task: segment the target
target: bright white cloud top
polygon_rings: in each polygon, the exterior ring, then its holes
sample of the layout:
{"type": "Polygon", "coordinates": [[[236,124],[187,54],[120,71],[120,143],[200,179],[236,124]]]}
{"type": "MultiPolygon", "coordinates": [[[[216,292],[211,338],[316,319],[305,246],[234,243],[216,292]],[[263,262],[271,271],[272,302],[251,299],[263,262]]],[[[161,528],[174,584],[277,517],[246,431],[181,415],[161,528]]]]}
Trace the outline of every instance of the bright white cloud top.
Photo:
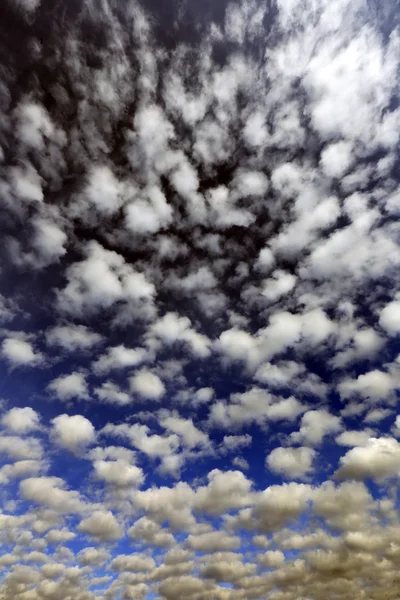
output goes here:
{"type": "Polygon", "coordinates": [[[398,487],[400,474],[400,251],[400,30],[399,9],[391,1],[337,0],[206,2],[167,0],[83,0],[61,3],[51,0],[4,0],[0,12],[0,201],[1,205],[0,338],[0,600],[397,600],[400,596],[400,532],[398,487]]]}

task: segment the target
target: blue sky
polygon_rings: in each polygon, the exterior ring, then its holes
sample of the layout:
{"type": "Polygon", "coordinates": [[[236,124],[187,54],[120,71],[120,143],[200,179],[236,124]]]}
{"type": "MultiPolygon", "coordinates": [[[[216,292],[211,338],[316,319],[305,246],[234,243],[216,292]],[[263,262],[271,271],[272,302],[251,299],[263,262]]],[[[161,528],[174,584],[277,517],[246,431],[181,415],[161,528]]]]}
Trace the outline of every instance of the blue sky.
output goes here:
{"type": "Polygon", "coordinates": [[[0,201],[1,207],[0,338],[0,598],[10,600],[380,600],[399,597],[400,537],[398,483],[400,472],[400,416],[398,412],[400,373],[399,11],[392,2],[374,4],[360,0],[289,0],[228,2],[79,0],[63,4],[52,0],[4,0],[0,12],[0,201]]]}

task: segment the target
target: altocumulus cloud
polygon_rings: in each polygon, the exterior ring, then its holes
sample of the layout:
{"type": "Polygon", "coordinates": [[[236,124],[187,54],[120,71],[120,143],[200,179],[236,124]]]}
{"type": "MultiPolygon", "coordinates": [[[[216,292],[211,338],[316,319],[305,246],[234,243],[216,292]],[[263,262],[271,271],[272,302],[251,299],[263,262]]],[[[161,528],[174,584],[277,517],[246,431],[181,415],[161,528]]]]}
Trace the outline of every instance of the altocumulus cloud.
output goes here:
{"type": "Polygon", "coordinates": [[[400,14],[395,2],[358,0],[255,0],[208,2],[165,0],[75,0],[3,0],[0,11],[0,180],[1,227],[0,314],[0,488],[0,598],[11,600],[378,600],[400,598],[400,533],[398,487],[400,472],[400,417],[397,413],[400,382],[400,197],[399,193],[400,89],[400,14]]]}

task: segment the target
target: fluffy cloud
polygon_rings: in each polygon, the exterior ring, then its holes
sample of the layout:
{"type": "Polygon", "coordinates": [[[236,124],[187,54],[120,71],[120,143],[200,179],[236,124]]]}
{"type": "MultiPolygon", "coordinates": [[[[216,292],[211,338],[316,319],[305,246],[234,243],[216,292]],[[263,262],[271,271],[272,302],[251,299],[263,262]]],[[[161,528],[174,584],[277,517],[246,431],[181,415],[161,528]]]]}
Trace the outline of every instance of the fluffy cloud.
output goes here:
{"type": "Polygon", "coordinates": [[[68,449],[72,452],[76,452],[84,448],[95,441],[96,436],[94,427],[90,421],[81,415],[76,415],[70,416],[65,414],[55,417],[52,421],[52,429],[51,433],[53,441],[62,448],[68,449]]]}
{"type": "Polygon", "coordinates": [[[89,399],[88,388],[84,374],[77,372],[75,372],[68,375],[61,375],[52,381],[48,386],[48,390],[56,395],[56,397],[62,401],[68,401],[75,398],[80,399],[89,399]]]}
{"type": "Polygon", "coordinates": [[[65,483],[61,478],[53,477],[40,477],[38,478],[30,478],[23,480],[20,484],[21,495],[24,499],[32,501],[40,505],[48,506],[55,511],[63,513],[78,513],[83,511],[85,506],[78,492],[72,490],[70,491],[65,489],[65,483]]]}
{"type": "Polygon", "coordinates": [[[204,552],[211,552],[233,550],[240,548],[240,538],[236,536],[231,536],[221,531],[213,531],[197,535],[189,535],[187,541],[188,546],[192,549],[204,552]]]}
{"type": "Polygon", "coordinates": [[[276,448],[267,456],[266,463],[271,470],[288,478],[301,479],[312,473],[312,464],[316,454],[315,450],[307,447],[293,448],[282,448],[276,448]]]}
{"type": "Polygon", "coordinates": [[[320,444],[325,436],[340,431],[342,428],[341,418],[331,414],[326,409],[320,409],[318,410],[311,410],[305,413],[302,418],[299,431],[291,434],[292,441],[307,443],[313,446],[320,444]]]}
{"type": "Polygon", "coordinates": [[[143,273],[135,271],[124,259],[120,254],[105,249],[95,241],[88,243],[85,250],[86,257],[82,262],[78,262],[69,267],[67,274],[68,282],[66,286],[60,293],[58,298],[60,309],[67,313],[80,314],[111,308],[116,303],[121,301],[137,303],[143,300],[151,301],[155,293],[154,285],[148,281],[143,273]]]}
{"type": "Polygon", "coordinates": [[[112,512],[108,511],[95,511],[87,518],[82,520],[78,526],[78,530],[81,532],[91,536],[101,541],[112,541],[121,538],[123,534],[122,529],[112,512]]]}
{"type": "Polygon", "coordinates": [[[6,338],[2,344],[2,353],[3,355],[12,367],[29,366],[34,366],[41,363],[44,357],[42,353],[36,351],[31,343],[24,340],[13,338],[6,338]]]}
{"type": "Polygon", "coordinates": [[[400,330],[400,301],[393,301],[385,306],[380,313],[380,323],[383,328],[391,335],[396,335],[400,330]]]}
{"type": "Polygon", "coordinates": [[[102,340],[102,336],[83,325],[60,325],[53,328],[46,332],[46,341],[49,346],[57,346],[69,351],[72,352],[79,350],[88,350],[97,344],[102,340]]]}
{"type": "Polygon", "coordinates": [[[93,465],[96,477],[110,485],[118,487],[137,486],[142,484],[144,480],[143,470],[135,465],[131,465],[123,460],[117,460],[96,460],[93,465]]]}
{"type": "Polygon", "coordinates": [[[136,366],[145,360],[146,356],[146,351],[141,348],[128,348],[123,345],[108,348],[107,352],[98,358],[92,365],[93,370],[98,374],[103,374],[115,369],[119,369],[136,366]]]}
{"type": "Polygon", "coordinates": [[[24,434],[36,429],[39,427],[40,419],[40,415],[30,407],[26,407],[22,408],[15,408],[11,409],[2,416],[1,421],[2,425],[7,429],[17,434],[24,434]]]}
{"type": "Polygon", "coordinates": [[[24,438],[15,436],[0,435],[0,452],[4,452],[10,457],[17,460],[32,459],[41,459],[43,454],[43,449],[39,440],[33,437],[24,438]]]}
{"type": "Polygon", "coordinates": [[[160,400],[165,392],[165,387],[162,381],[157,375],[146,369],[142,369],[136,373],[133,377],[130,378],[130,390],[145,399],[152,400],[160,400]]]}
{"type": "Polygon", "coordinates": [[[392,438],[370,438],[365,444],[352,449],[344,456],[340,459],[340,466],[336,474],[337,478],[366,479],[370,478],[381,481],[400,474],[400,444],[392,438]]]}
{"type": "Polygon", "coordinates": [[[38,0],[16,0],[3,3],[0,102],[0,199],[3,226],[0,309],[2,366],[0,455],[2,574],[0,596],[6,600],[98,600],[102,598],[184,600],[294,600],[398,597],[399,523],[393,490],[399,474],[400,423],[395,410],[400,379],[399,334],[399,172],[400,111],[398,104],[400,42],[395,7],[386,3],[377,10],[364,0],[277,0],[272,7],[253,0],[208,8],[196,3],[128,3],[122,11],[114,1],[51,10],[38,0]],[[57,414],[59,402],[67,402],[68,414],[57,414]]]}

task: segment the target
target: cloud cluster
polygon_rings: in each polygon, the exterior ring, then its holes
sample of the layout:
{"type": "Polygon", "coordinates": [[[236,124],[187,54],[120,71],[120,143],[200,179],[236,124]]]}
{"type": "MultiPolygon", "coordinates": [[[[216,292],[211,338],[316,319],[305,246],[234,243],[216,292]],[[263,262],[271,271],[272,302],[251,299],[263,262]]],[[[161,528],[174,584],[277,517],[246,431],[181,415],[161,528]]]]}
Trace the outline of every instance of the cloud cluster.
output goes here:
{"type": "Polygon", "coordinates": [[[210,3],[93,0],[54,4],[51,0],[5,0],[0,33],[0,202],[2,210],[0,321],[0,479],[2,506],[0,517],[0,597],[9,600],[262,600],[367,600],[400,597],[400,529],[396,491],[400,474],[400,419],[397,409],[400,380],[400,258],[399,249],[400,34],[397,11],[389,1],[376,6],[365,0],[287,0],[210,3]]]}

